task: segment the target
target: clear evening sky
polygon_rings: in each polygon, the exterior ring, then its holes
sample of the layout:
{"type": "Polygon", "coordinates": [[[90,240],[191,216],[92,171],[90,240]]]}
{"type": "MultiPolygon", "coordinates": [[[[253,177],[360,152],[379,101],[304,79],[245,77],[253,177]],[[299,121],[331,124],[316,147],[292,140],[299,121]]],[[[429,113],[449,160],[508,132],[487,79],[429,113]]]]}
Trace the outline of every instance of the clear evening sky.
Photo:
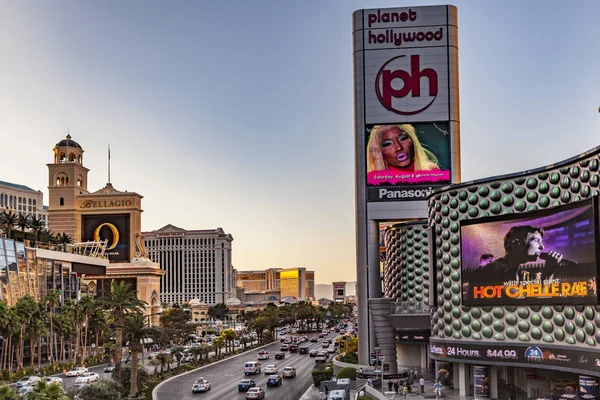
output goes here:
{"type": "MultiPolygon", "coordinates": [[[[351,16],[356,9],[435,4],[416,1],[259,1],[0,1],[0,129],[3,146],[0,179],[42,190],[47,201],[48,170],[45,164],[52,162],[52,147],[69,133],[85,149],[84,165],[89,168],[89,190],[96,191],[107,183],[107,145],[111,145],[113,187],[143,194],[143,230],[155,230],[169,223],[187,229],[222,228],[233,235],[233,262],[238,270],[301,266],[316,270],[317,283],[355,279],[353,88],[351,16]]],[[[529,169],[559,161],[600,145],[600,23],[600,2],[594,1],[457,1],[459,25],[460,101],[463,181],[529,169]]]]}

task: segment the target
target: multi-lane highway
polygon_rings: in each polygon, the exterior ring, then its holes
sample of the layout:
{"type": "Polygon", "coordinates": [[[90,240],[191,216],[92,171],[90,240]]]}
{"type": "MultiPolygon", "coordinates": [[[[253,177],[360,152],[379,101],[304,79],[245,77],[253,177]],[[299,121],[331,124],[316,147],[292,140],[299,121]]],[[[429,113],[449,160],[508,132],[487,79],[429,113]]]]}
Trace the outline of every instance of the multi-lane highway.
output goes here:
{"type": "MultiPolygon", "coordinates": [[[[258,350],[253,350],[174,378],[161,384],[156,390],[158,400],[168,400],[176,398],[184,400],[201,398],[205,400],[244,399],[246,393],[238,391],[238,382],[243,379],[253,379],[258,387],[263,388],[266,392],[265,398],[281,400],[298,400],[312,383],[312,373],[315,363],[315,359],[307,354],[285,352],[285,360],[274,360],[275,353],[281,348],[281,342],[276,342],[261,348],[270,352],[270,360],[261,360],[263,371],[259,374],[245,377],[243,370],[244,363],[248,361],[256,361],[258,350]],[[289,366],[296,368],[297,374],[296,378],[283,380],[283,384],[278,387],[266,387],[267,376],[264,372],[264,367],[269,364],[275,364],[279,369],[280,374],[284,367],[289,366]],[[191,390],[193,382],[199,377],[203,377],[211,383],[211,390],[205,393],[193,394],[191,390]]],[[[299,345],[306,346],[310,349],[327,350],[322,348],[322,340],[331,339],[335,335],[331,334],[315,343],[308,341],[299,345]]],[[[318,334],[310,334],[308,339],[318,334]]]]}

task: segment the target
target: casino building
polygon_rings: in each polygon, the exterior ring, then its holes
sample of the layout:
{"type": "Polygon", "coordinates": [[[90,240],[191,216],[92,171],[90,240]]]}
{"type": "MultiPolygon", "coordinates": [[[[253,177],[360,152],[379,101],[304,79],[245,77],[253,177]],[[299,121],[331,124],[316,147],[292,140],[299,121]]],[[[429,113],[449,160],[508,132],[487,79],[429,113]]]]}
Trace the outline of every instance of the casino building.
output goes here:
{"type": "Polygon", "coordinates": [[[202,230],[185,230],[169,224],[157,230],[143,233],[144,243],[148,251],[150,259],[158,263],[166,273],[161,280],[161,303],[176,304],[183,304],[195,299],[209,305],[226,302],[230,298],[235,296],[235,289],[234,270],[232,264],[232,235],[224,232],[222,228],[202,230]]]}
{"type": "Polygon", "coordinates": [[[109,181],[105,187],[94,192],[88,190],[88,170],[83,163],[83,148],[68,135],[53,148],[54,157],[53,163],[47,164],[49,175],[49,204],[48,208],[49,230],[56,232],[64,232],[70,235],[75,242],[108,240],[105,252],[110,262],[104,275],[84,274],[81,282],[99,297],[103,294],[112,280],[126,280],[137,292],[139,298],[149,304],[145,312],[151,316],[151,322],[157,325],[160,308],[160,279],[166,272],[149,259],[141,235],[142,196],[134,192],[120,191],[114,188],[109,181]]]}
{"type": "Polygon", "coordinates": [[[460,395],[481,398],[509,397],[499,389],[513,384],[521,398],[597,399],[600,374],[600,309],[597,288],[599,248],[600,147],[558,163],[523,172],[461,183],[458,78],[458,20],[456,7],[445,5],[358,10],[353,14],[355,135],[356,224],[359,338],[359,362],[363,365],[381,361],[383,374],[393,375],[405,368],[435,370],[436,381],[459,390],[460,395]],[[392,34],[418,40],[397,42],[390,39],[392,34]],[[385,239],[382,252],[380,234],[384,225],[385,239]]]}

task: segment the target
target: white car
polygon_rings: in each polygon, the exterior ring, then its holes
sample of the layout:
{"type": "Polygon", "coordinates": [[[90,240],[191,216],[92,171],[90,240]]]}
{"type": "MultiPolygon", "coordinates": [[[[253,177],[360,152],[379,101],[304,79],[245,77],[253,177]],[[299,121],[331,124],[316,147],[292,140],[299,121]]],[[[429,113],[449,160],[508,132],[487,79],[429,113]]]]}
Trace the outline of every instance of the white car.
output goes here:
{"type": "Polygon", "coordinates": [[[276,374],[278,373],[278,369],[276,365],[270,364],[271,365],[266,365],[264,369],[265,374],[268,375],[276,374]]]}
{"type": "Polygon", "coordinates": [[[68,377],[77,377],[89,372],[87,368],[81,367],[75,367],[68,371],[67,371],[65,375],[68,377]]]}
{"type": "Polygon", "coordinates": [[[89,383],[91,382],[98,381],[100,378],[98,374],[93,372],[87,372],[81,375],[82,376],[77,377],[75,383],[89,383]]]}
{"type": "Polygon", "coordinates": [[[41,378],[37,376],[25,376],[18,381],[16,383],[17,388],[20,388],[24,386],[34,386],[39,382],[41,378]]]}
{"type": "Polygon", "coordinates": [[[265,351],[263,350],[258,352],[258,356],[257,359],[260,360],[265,360],[270,358],[268,351],[265,351]]]}
{"type": "Polygon", "coordinates": [[[193,393],[200,392],[205,392],[210,390],[211,385],[208,381],[201,377],[194,382],[194,383],[192,387],[192,391],[193,393]]]}
{"type": "Polygon", "coordinates": [[[44,378],[48,385],[49,384],[56,383],[60,385],[61,387],[63,384],[63,379],[59,377],[46,377],[44,378]]]}

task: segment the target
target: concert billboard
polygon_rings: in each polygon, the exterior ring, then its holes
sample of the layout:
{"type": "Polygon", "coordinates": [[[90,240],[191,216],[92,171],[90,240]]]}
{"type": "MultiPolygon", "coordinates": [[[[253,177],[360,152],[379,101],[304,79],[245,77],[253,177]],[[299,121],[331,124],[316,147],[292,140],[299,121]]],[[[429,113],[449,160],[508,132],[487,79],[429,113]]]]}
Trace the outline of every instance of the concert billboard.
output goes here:
{"type": "Polygon", "coordinates": [[[598,304],[598,296],[596,287],[597,271],[597,254],[596,241],[598,236],[597,205],[595,200],[590,199],[576,203],[544,210],[461,221],[461,250],[462,304],[469,306],[502,305],[519,305],[598,304]]]}
{"type": "Polygon", "coordinates": [[[82,215],[82,241],[93,241],[108,240],[105,252],[109,257],[110,262],[129,262],[129,253],[130,221],[129,214],[118,214],[114,215],[82,215]]]}
{"type": "Polygon", "coordinates": [[[395,124],[379,125],[368,125],[366,129],[366,170],[367,187],[378,187],[408,185],[416,185],[447,184],[451,182],[450,169],[450,159],[449,128],[446,122],[432,123],[395,124]]]}

